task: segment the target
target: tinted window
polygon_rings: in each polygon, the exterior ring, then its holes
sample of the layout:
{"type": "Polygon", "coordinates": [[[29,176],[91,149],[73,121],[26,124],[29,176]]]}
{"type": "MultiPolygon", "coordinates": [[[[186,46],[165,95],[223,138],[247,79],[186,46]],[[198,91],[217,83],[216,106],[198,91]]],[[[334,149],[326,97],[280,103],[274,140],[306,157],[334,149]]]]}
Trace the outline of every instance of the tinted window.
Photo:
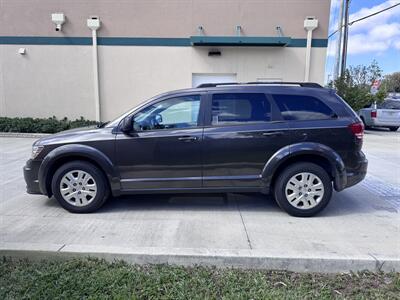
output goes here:
{"type": "Polygon", "coordinates": [[[136,131],[151,130],[164,129],[185,128],[196,127],[198,123],[199,110],[200,106],[200,95],[194,95],[192,96],[186,96],[171,98],[146,107],[134,116],[134,128],[136,131]]]}
{"type": "Polygon", "coordinates": [[[271,120],[271,106],[265,95],[261,93],[227,93],[223,94],[214,94],[212,98],[212,125],[231,124],[253,122],[265,122],[271,120]]]}
{"type": "Polygon", "coordinates": [[[335,116],[334,112],[325,104],[317,98],[309,96],[297,95],[273,95],[274,98],[281,112],[282,116],[285,120],[310,120],[327,119],[331,118],[335,116]]]}

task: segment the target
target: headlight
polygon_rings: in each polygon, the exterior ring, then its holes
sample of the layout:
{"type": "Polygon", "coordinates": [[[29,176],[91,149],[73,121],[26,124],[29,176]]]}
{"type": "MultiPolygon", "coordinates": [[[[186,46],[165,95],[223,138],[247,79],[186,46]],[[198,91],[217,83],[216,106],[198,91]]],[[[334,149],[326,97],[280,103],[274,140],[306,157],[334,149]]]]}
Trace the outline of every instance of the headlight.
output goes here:
{"type": "Polygon", "coordinates": [[[39,146],[33,145],[32,148],[32,154],[31,158],[34,159],[39,155],[42,150],[43,150],[44,146],[39,146]]]}

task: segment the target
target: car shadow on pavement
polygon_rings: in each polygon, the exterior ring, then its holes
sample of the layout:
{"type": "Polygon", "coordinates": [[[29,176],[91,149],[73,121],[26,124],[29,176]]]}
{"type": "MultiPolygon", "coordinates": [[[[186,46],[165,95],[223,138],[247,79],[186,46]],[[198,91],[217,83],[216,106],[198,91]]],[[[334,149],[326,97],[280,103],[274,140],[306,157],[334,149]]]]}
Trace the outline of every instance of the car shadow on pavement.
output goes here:
{"type": "Polygon", "coordinates": [[[146,195],[133,195],[114,198],[110,198],[102,208],[97,213],[117,212],[131,210],[158,210],[175,211],[180,210],[185,211],[189,210],[194,211],[233,211],[238,210],[265,211],[275,212],[280,210],[276,203],[271,197],[260,194],[236,194],[231,193],[227,194],[168,194],[146,195]]]}
{"type": "MultiPolygon", "coordinates": [[[[146,195],[133,195],[114,198],[110,198],[103,207],[95,213],[102,214],[132,211],[157,211],[161,210],[166,211],[235,211],[239,210],[243,212],[261,212],[272,215],[281,214],[285,215],[286,213],[280,209],[274,199],[270,196],[254,193],[250,194],[240,194],[231,193],[227,194],[168,194],[146,195]]],[[[333,217],[356,214],[366,214],[376,212],[376,208],[370,205],[366,205],[365,201],[354,201],[354,199],[350,199],[341,193],[334,193],[334,197],[326,208],[319,214],[314,217],[333,217]]]]}

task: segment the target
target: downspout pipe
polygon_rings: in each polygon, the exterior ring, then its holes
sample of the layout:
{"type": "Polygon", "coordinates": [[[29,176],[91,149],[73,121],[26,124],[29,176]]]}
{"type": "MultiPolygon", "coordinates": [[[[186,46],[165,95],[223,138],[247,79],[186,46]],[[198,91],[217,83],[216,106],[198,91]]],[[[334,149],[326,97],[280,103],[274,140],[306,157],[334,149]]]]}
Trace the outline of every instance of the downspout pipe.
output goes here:
{"type": "Polygon", "coordinates": [[[305,59],[305,70],[304,81],[307,82],[309,81],[310,68],[311,58],[312,34],[313,30],[317,28],[318,26],[318,20],[314,17],[307,17],[304,21],[304,28],[307,32],[306,56],[305,59]]]}
{"type": "Polygon", "coordinates": [[[100,27],[100,22],[99,18],[94,16],[87,19],[87,26],[91,29],[92,33],[92,58],[93,78],[94,96],[95,116],[95,120],[99,122],[101,121],[100,106],[99,83],[98,62],[97,35],[97,31],[100,27]]]}

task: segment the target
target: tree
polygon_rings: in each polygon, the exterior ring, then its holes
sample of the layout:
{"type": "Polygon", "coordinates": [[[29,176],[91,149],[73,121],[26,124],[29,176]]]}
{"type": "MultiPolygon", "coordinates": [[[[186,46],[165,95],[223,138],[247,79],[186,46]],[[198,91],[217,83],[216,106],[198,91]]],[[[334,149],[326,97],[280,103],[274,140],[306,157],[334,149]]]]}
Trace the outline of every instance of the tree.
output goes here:
{"type": "Polygon", "coordinates": [[[400,72],[394,72],[394,73],[387,75],[384,78],[382,85],[388,93],[389,92],[394,92],[399,93],[400,91],[400,72]]]}
{"type": "Polygon", "coordinates": [[[329,83],[329,86],[335,88],[339,96],[340,96],[356,111],[374,102],[382,102],[386,95],[385,89],[380,89],[376,95],[371,95],[370,90],[373,81],[382,79],[382,70],[374,59],[369,66],[359,65],[355,66],[351,66],[345,71],[344,75],[334,81],[329,83]]]}

